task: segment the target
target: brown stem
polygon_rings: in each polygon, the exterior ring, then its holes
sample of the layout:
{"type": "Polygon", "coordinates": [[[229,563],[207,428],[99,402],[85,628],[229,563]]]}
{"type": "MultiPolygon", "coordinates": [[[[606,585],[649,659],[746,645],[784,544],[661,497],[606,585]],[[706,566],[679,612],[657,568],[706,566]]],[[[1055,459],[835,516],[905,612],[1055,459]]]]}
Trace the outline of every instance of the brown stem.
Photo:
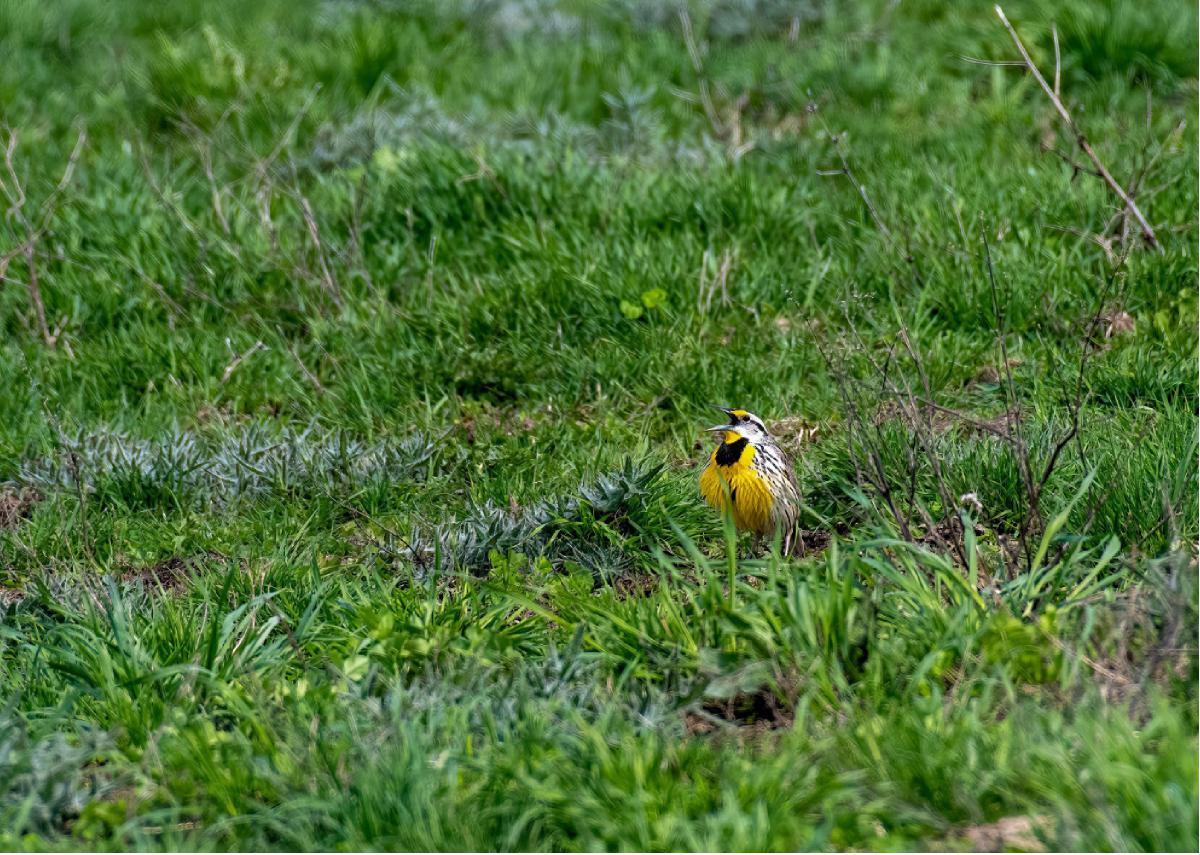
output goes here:
{"type": "Polygon", "coordinates": [[[1161,246],[1152,228],[1132,197],[1121,187],[1101,161],[1084,134],[1077,125],[1058,94],[1057,87],[1052,88],[1040,72],[1017,33],[1000,6],[996,5],[995,10],[1001,22],[1012,38],[1026,65],[1073,135],[1078,146],[1089,158],[1095,166],[1102,179],[1122,201],[1127,209],[1139,223],[1143,237],[1148,244],[1162,252],[1161,246]]]}

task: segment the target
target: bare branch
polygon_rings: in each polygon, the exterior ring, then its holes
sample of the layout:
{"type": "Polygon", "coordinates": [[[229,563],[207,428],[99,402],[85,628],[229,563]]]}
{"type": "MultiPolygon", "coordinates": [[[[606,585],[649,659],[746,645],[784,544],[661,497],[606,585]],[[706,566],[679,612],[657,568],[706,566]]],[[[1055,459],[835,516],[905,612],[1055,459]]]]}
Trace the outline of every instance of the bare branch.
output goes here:
{"type": "Polygon", "coordinates": [[[1059,40],[1056,26],[1053,22],[1051,25],[1055,56],[1055,67],[1053,93],[1057,97],[1061,97],[1061,58],[1059,40]]]}
{"type": "Polygon", "coordinates": [[[281,339],[285,343],[285,347],[305,377],[314,387],[320,393],[324,393],[326,389],[319,379],[307,366],[303,361],[295,348],[291,346],[283,336],[281,331],[277,329],[281,339]]]}
{"type": "MultiPolygon", "coordinates": [[[[234,353],[231,361],[224,369],[220,382],[222,384],[228,381],[235,370],[247,359],[259,351],[267,349],[266,345],[259,339],[247,350],[240,354],[234,353]]],[[[232,353],[232,346],[227,338],[226,343],[232,353]]]]}
{"type": "Polygon", "coordinates": [[[1058,74],[1056,69],[1056,85],[1052,88],[1047,82],[1031,57],[1022,41],[1000,6],[996,5],[995,10],[1001,22],[1011,36],[1023,59],[1026,66],[1049,98],[1061,118],[1073,135],[1079,148],[1089,157],[1104,181],[1122,201],[1127,209],[1138,222],[1144,239],[1149,245],[1162,252],[1162,248],[1150,224],[1134,200],[1115,179],[1101,161],[1084,134],[1077,125],[1058,94],[1058,74]]]}
{"type": "Polygon", "coordinates": [[[0,275],[4,274],[14,253],[24,253],[28,270],[27,287],[31,306],[33,307],[39,330],[45,344],[53,348],[55,339],[47,324],[45,308],[39,284],[37,269],[37,245],[38,234],[24,209],[27,198],[16,169],[14,159],[18,141],[17,130],[10,130],[4,153],[5,167],[12,183],[11,191],[5,184],[5,193],[9,196],[11,204],[6,213],[9,218],[18,220],[25,229],[26,239],[20,247],[0,260],[0,275]]]}
{"type": "Polygon", "coordinates": [[[958,58],[962,61],[971,64],[992,67],[1004,67],[1023,66],[1026,64],[1021,60],[990,60],[967,56],[960,54],[958,58]]]}
{"type": "MultiPolygon", "coordinates": [[[[1083,337],[1075,387],[1075,392],[1071,412],[1071,426],[1055,444],[1047,461],[1036,487],[1036,492],[1039,497],[1057,465],[1059,457],[1068,444],[1080,435],[1082,410],[1084,405],[1085,389],[1084,381],[1087,364],[1097,349],[1093,343],[1097,338],[1096,333],[1101,321],[1108,296],[1128,256],[1127,249],[1110,271],[1103,288],[1097,299],[1096,307],[1083,337]]],[[[1087,467],[1083,457],[1082,443],[1079,447],[1080,459],[1087,467]]]]}
{"type": "Polygon", "coordinates": [[[818,170],[817,175],[828,176],[844,175],[857,190],[877,227],[888,240],[892,240],[892,233],[880,216],[869,196],[865,186],[858,180],[851,169],[850,164],[841,147],[841,139],[836,135],[830,134],[831,140],[842,164],[842,168],[838,170],[818,170]]]}

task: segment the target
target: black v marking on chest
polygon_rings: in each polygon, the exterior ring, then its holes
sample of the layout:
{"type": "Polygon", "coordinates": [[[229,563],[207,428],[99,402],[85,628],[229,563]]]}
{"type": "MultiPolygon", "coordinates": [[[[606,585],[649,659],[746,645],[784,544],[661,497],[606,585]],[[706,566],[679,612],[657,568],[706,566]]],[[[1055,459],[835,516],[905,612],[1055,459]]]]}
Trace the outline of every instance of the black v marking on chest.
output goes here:
{"type": "Polygon", "coordinates": [[[745,437],[741,437],[732,443],[724,443],[716,450],[715,461],[718,466],[730,466],[736,463],[740,459],[744,449],[748,445],[748,441],[745,437]]]}

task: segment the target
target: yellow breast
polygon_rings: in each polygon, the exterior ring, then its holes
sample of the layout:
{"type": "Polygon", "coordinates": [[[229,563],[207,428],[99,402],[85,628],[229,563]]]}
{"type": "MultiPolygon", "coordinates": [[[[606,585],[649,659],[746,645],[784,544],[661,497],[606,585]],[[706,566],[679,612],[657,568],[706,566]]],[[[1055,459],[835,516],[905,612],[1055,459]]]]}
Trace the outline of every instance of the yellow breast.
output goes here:
{"type": "Polygon", "coordinates": [[[726,444],[714,451],[700,478],[701,493],[706,502],[721,512],[730,508],[736,528],[762,534],[770,534],[773,530],[772,509],[774,498],[767,484],[753,467],[756,450],[747,442],[734,459],[730,459],[731,448],[726,444]]]}

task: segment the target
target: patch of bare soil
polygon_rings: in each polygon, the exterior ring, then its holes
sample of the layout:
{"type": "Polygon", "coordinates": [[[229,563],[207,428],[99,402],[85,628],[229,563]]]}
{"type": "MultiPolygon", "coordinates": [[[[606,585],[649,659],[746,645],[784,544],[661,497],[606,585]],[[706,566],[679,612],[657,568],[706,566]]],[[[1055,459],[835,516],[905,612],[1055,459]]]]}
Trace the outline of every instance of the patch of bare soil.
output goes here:
{"type": "Polygon", "coordinates": [[[657,588],[659,581],[658,577],[648,574],[632,574],[622,576],[614,580],[612,585],[618,600],[625,600],[633,597],[646,596],[650,594],[657,588]]]}
{"type": "Polygon", "coordinates": [[[175,556],[148,566],[127,569],[120,574],[120,580],[127,584],[141,584],[147,591],[154,592],[161,591],[170,594],[177,594],[185,590],[190,579],[195,573],[199,565],[206,559],[225,560],[225,555],[211,551],[198,556],[186,557],[175,556]]]}
{"type": "MultiPolygon", "coordinates": [[[[185,590],[201,563],[206,560],[226,560],[226,556],[213,550],[200,555],[188,557],[175,556],[151,565],[136,567],[127,567],[119,573],[118,578],[123,584],[135,586],[139,585],[148,593],[179,594],[185,590]]],[[[55,581],[52,576],[49,583],[52,595],[57,597],[68,596],[62,588],[65,583],[70,593],[91,598],[93,602],[99,603],[103,589],[98,579],[81,585],[76,582],[67,583],[61,580],[55,581]]],[[[30,595],[24,588],[0,586],[0,608],[21,603],[30,595]]]]}
{"type": "Polygon", "coordinates": [[[1020,414],[1015,410],[1009,410],[990,418],[979,418],[964,424],[970,431],[988,433],[999,436],[1008,436],[1014,433],[1017,422],[1020,414]]]}
{"type": "Polygon", "coordinates": [[[1004,852],[1008,851],[1045,852],[1045,846],[1036,835],[1036,831],[1047,828],[1049,821],[1045,816],[1009,816],[991,823],[967,827],[963,832],[973,852],[1004,852]]]}
{"type": "Polygon", "coordinates": [[[1105,340],[1133,334],[1136,330],[1136,319],[1126,311],[1118,306],[1108,306],[1098,318],[1099,328],[1105,340]]]}
{"type": "Polygon", "coordinates": [[[0,530],[16,528],[21,522],[29,518],[35,505],[43,499],[37,491],[27,487],[20,487],[6,486],[0,489],[0,530]]]}
{"type": "Polygon", "coordinates": [[[876,413],[873,421],[876,427],[892,421],[901,423],[908,429],[930,431],[934,434],[943,434],[956,429],[966,434],[985,434],[1006,438],[1014,432],[1019,414],[1014,408],[993,416],[980,416],[933,404],[922,404],[915,407],[907,406],[893,399],[885,402],[876,413]]]}
{"type": "Polygon", "coordinates": [[[799,416],[789,416],[770,423],[768,429],[784,450],[793,456],[800,453],[804,447],[820,441],[822,433],[819,425],[814,424],[799,416]]]}
{"type": "Polygon", "coordinates": [[[1004,365],[998,366],[990,364],[982,366],[976,374],[970,385],[996,385],[1006,378],[1008,372],[1022,364],[1023,360],[1014,357],[1008,359],[1004,365]]]}
{"type": "Polygon", "coordinates": [[[695,735],[707,735],[717,730],[719,726],[706,716],[703,716],[693,712],[684,712],[684,726],[686,734],[690,736],[695,735]]]}
{"type": "Polygon", "coordinates": [[[799,555],[806,556],[818,554],[827,549],[833,538],[833,532],[826,530],[802,530],[798,532],[799,538],[798,549],[799,555]]]}
{"type": "MultiPolygon", "coordinates": [[[[536,429],[538,423],[527,414],[511,408],[507,409],[488,404],[486,404],[477,412],[465,414],[455,425],[462,432],[468,444],[474,444],[477,432],[482,428],[502,430],[507,436],[530,432],[536,429]]],[[[546,407],[546,412],[551,412],[550,407],[546,407]]]]}
{"type": "Polygon", "coordinates": [[[122,582],[129,584],[141,583],[147,590],[161,590],[168,593],[178,593],[186,587],[186,580],[189,573],[189,561],[179,557],[173,557],[164,561],[145,567],[124,571],[120,577],[122,582]]]}
{"type": "Polygon", "coordinates": [[[734,726],[739,736],[758,736],[774,730],[790,728],[795,723],[792,711],[781,705],[773,692],[764,689],[751,693],[740,693],[727,699],[709,699],[702,704],[699,712],[686,712],[684,716],[685,731],[690,735],[707,734],[723,730],[721,722],[734,726]]]}
{"type": "MultiPolygon", "coordinates": [[[[944,547],[949,544],[961,542],[964,533],[961,518],[956,514],[951,514],[934,524],[932,528],[923,535],[915,538],[916,542],[927,547],[944,547]]],[[[983,528],[976,524],[972,525],[975,536],[982,536],[984,532],[983,528]]]]}

